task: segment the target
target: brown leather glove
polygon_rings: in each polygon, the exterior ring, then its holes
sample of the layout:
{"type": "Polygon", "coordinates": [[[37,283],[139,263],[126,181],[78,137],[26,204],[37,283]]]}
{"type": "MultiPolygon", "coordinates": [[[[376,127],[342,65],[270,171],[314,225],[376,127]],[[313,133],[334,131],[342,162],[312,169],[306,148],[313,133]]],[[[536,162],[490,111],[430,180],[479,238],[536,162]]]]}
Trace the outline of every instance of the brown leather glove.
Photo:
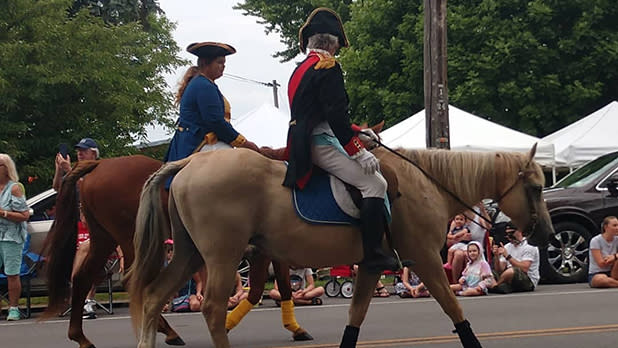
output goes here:
{"type": "Polygon", "coordinates": [[[263,155],[271,159],[278,160],[284,160],[284,155],[286,148],[283,148],[273,149],[270,147],[260,147],[259,152],[263,155]]]}
{"type": "Polygon", "coordinates": [[[255,151],[259,153],[260,152],[258,147],[256,144],[252,142],[247,140],[241,145],[238,147],[245,148],[255,151]]]}

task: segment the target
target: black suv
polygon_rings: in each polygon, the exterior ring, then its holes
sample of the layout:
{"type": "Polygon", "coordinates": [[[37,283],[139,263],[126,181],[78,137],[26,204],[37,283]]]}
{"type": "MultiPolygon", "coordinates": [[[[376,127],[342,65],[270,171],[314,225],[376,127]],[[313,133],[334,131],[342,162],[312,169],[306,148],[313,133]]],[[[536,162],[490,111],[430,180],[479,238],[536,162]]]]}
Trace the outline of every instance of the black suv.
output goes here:
{"type": "Polygon", "coordinates": [[[547,281],[560,283],[584,281],[587,277],[588,268],[589,244],[591,238],[600,232],[600,226],[603,219],[609,215],[618,216],[618,192],[615,187],[618,180],[618,151],[601,156],[574,171],[554,185],[544,191],[544,196],[555,230],[555,236],[551,238],[547,249],[541,251],[541,274],[547,281]]]}

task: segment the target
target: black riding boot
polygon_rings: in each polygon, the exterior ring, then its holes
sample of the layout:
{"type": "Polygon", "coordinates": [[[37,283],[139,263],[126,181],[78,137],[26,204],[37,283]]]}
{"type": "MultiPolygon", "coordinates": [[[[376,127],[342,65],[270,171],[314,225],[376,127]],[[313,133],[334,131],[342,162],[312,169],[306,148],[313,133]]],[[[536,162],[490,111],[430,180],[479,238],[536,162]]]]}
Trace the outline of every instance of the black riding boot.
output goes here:
{"type": "Polygon", "coordinates": [[[364,257],[362,264],[366,266],[371,274],[381,273],[385,270],[390,270],[395,271],[399,269],[399,263],[394,257],[386,254],[382,247],[382,242],[384,233],[385,215],[384,199],[380,198],[363,198],[360,216],[361,222],[361,229],[363,244],[364,257]]]}

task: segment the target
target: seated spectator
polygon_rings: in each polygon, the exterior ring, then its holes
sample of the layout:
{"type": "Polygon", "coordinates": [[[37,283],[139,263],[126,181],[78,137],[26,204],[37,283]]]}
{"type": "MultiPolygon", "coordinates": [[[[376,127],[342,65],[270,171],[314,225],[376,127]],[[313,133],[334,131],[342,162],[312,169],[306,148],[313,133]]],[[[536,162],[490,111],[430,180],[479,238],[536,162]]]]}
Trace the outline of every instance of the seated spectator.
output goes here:
{"type": "Polygon", "coordinates": [[[450,229],[447,235],[447,241],[446,241],[448,249],[447,262],[448,264],[452,264],[454,254],[456,250],[465,250],[469,241],[469,230],[466,217],[463,213],[455,215],[451,224],[450,229]]]}
{"type": "MultiPolygon", "coordinates": [[[[290,268],[290,280],[292,291],[292,299],[295,305],[321,305],[323,300],[319,297],[324,294],[325,290],[322,286],[316,287],[314,282],[313,273],[310,268],[300,268],[298,269],[290,268]]],[[[271,299],[275,300],[278,305],[281,301],[281,297],[276,280],[273,288],[269,293],[271,299]]]]}
{"type": "Polygon", "coordinates": [[[203,284],[203,273],[204,267],[199,271],[194,273],[191,278],[178,292],[171,302],[171,310],[174,312],[186,312],[190,311],[194,312],[201,311],[201,305],[204,299],[203,284]]]}
{"type": "MultiPolygon", "coordinates": [[[[489,216],[482,202],[480,202],[473,207],[474,212],[468,211],[464,213],[469,222],[468,225],[468,229],[469,233],[463,237],[460,241],[478,241],[482,247],[489,225],[485,219],[489,221],[489,216]],[[480,218],[479,214],[483,216],[486,219],[480,218]]],[[[451,269],[452,279],[454,281],[460,278],[467,261],[466,248],[461,248],[463,249],[454,250],[452,257],[452,262],[445,265],[446,267],[451,269]]],[[[451,227],[456,223],[451,221],[451,227]]],[[[484,252],[483,247],[480,252],[484,252]]]]}
{"type": "Polygon", "coordinates": [[[403,267],[401,278],[401,282],[397,282],[395,285],[395,290],[396,294],[403,298],[408,298],[429,297],[430,295],[428,291],[417,275],[408,267],[403,267]]]}
{"type": "Polygon", "coordinates": [[[467,265],[458,281],[458,284],[452,284],[451,288],[457,295],[464,296],[472,296],[487,295],[487,288],[494,286],[495,282],[490,265],[485,261],[481,251],[480,243],[473,241],[467,245],[467,255],[469,260],[467,265]]]}
{"type": "Polygon", "coordinates": [[[589,253],[589,272],[588,279],[590,287],[597,288],[614,288],[618,287],[618,230],[618,219],[614,216],[608,216],[603,221],[600,234],[592,238],[590,242],[589,253]]]}
{"type": "Polygon", "coordinates": [[[494,256],[493,261],[494,270],[496,273],[497,282],[494,287],[489,288],[489,292],[496,293],[524,292],[533,291],[537,285],[540,278],[539,273],[539,251],[537,247],[529,245],[523,235],[522,231],[511,226],[507,226],[506,232],[507,238],[510,242],[505,245],[493,245],[492,252],[494,256]]]}

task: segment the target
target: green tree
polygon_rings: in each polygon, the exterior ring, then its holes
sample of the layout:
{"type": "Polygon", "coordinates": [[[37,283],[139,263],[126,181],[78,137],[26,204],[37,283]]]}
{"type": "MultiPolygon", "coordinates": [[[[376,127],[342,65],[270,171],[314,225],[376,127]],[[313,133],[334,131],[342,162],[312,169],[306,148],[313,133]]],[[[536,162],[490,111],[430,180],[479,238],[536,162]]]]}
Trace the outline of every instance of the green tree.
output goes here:
{"type": "Polygon", "coordinates": [[[16,161],[23,182],[28,176],[40,178],[26,188],[29,196],[50,186],[54,168],[53,162],[59,143],[65,142],[72,145],[86,135],[97,140],[104,156],[122,155],[134,151],[128,146],[134,142],[136,136],[145,136],[145,127],[154,122],[168,122],[166,116],[172,113],[172,97],[162,76],[182,63],[176,55],[178,48],[171,35],[173,26],[165,17],[151,12],[147,18],[149,30],[136,21],[120,24],[108,24],[101,17],[93,16],[87,8],[67,16],[72,0],[8,0],[0,3],[0,121],[4,126],[0,128],[0,152],[9,153],[16,161]]]}
{"type": "MultiPolygon", "coordinates": [[[[618,9],[611,0],[582,0],[448,0],[448,78],[450,103],[497,122],[534,135],[543,136],[575,121],[579,118],[618,98],[618,21],[618,9]]],[[[356,121],[386,119],[389,126],[423,109],[423,0],[363,0],[344,3],[342,18],[352,47],[341,50],[340,59],[346,74],[346,83],[351,101],[351,109],[356,121]]],[[[262,18],[268,31],[278,32],[289,49],[277,54],[288,61],[298,53],[297,33],[308,13],[317,5],[329,6],[327,1],[293,1],[289,2],[248,0],[237,6],[248,14],[262,18]]]]}

